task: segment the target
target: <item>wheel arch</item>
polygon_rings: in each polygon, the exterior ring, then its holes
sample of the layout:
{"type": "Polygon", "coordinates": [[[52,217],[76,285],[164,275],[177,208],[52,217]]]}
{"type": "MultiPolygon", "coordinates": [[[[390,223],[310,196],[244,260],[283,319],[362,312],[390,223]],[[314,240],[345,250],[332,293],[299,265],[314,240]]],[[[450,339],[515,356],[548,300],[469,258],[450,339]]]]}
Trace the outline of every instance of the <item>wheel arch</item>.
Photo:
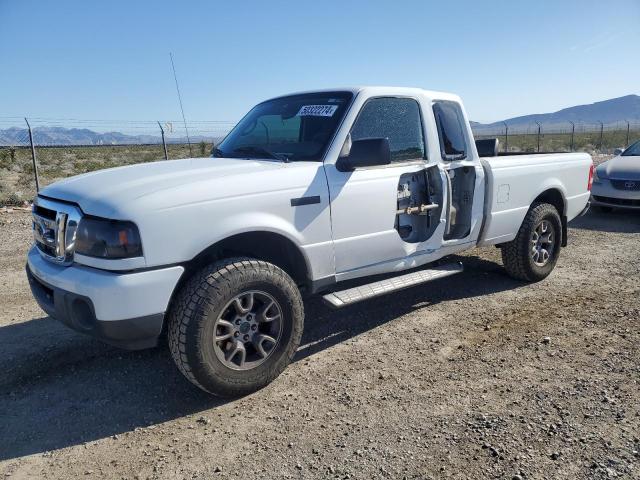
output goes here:
{"type": "Polygon", "coordinates": [[[561,246],[563,247],[567,246],[567,234],[568,232],[566,210],[566,201],[564,193],[558,187],[553,187],[547,189],[541,193],[532,201],[532,205],[535,203],[547,203],[553,205],[559,213],[561,221],[562,231],[562,239],[561,246]]]}
{"type": "Polygon", "coordinates": [[[311,271],[308,260],[297,244],[289,238],[279,233],[263,230],[257,230],[234,234],[218,241],[204,249],[192,259],[185,263],[185,272],[176,288],[177,291],[182,283],[203,266],[217,260],[233,257],[250,257],[269,262],[284,270],[295,282],[300,287],[307,287],[311,281],[311,271]]]}

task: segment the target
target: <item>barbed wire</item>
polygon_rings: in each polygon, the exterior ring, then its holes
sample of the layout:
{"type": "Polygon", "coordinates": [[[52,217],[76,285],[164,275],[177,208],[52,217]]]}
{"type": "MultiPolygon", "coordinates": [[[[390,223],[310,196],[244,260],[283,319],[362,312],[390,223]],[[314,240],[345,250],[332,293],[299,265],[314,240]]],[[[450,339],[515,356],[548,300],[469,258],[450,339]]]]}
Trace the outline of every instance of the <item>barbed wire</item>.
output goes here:
{"type": "MultiPolygon", "coordinates": [[[[71,118],[29,117],[35,145],[40,147],[75,146],[126,145],[162,144],[162,133],[159,124],[163,127],[166,143],[187,143],[183,122],[176,120],[95,120],[71,118]]],[[[227,120],[197,120],[187,122],[187,126],[193,137],[193,143],[206,142],[210,143],[217,142],[233,128],[236,122],[227,120]]],[[[30,145],[27,126],[23,117],[0,116],[0,146],[8,147],[13,146],[17,147],[30,145]]]]}
{"type": "MultiPolygon", "coordinates": [[[[565,122],[541,123],[540,125],[542,132],[550,134],[565,134],[573,132],[587,133],[591,132],[596,133],[602,130],[606,132],[628,130],[640,130],[640,121],[620,121],[609,123],[589,122],[565,122]]],[[[507,130],[509,134],[528,134],[537,133],[538,125],[534,122],[532,123],[509,125],[500,124],[484,125],[472,125],[473,132],[482,135],[504,135],[507,130]]]]}
{"type": "MultiPolygon", "coordinates": [[[[163,143],[160,123],[167,144],[188,144],[182,120],[135,120],[89,119],[54,117],[30,117],[35,147],[74,147],[152,145],[159,145],[163,143]]],[[[526,152],[531,149],[531,139],[538,136],[553,143],[555,149],[573,149],[581,145],[585,148],[601,149],[608,145],[628,143],[640,136],[640,121],[632,120],[605,123],[588,121],[531,123],[517,124],[471,124],[475,138],[499,137],[509,151],[516,147],[526,152]],[[567,137],[563,139],[552,139],[553,135],[567,137]]],[[[186,123],[192,138],[192,144],[216,144],[236,125],[233,120],[193,120],[186,123]]],[[[23,117],[13,116],[0,116],[0,147],[30,147],[28,130],[23,117]]]]}

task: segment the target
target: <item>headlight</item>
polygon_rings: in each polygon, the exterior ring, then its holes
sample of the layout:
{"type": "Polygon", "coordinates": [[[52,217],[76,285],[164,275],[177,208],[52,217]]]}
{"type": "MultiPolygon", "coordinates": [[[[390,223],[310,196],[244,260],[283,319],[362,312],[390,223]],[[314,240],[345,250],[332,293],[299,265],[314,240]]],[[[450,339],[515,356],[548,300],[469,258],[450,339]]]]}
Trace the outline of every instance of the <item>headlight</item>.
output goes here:
{"type": "Polygon", "coordinates": [[[126,221],[120,221],[87,217],[82,217],[77,230],[75,244],[75,253],[92,257],[111,259],[118,259],[142,256],[142,247],[138,229],[134,223],[126,221]]]}

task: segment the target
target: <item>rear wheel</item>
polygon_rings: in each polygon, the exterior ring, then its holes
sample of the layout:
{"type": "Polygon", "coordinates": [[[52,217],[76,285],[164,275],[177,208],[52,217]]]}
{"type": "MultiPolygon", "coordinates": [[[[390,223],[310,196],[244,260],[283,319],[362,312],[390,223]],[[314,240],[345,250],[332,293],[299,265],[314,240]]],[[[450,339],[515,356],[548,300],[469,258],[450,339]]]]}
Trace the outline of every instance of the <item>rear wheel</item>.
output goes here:
{"type": "Polygon", "coordinates": [[[503,262],[508,274],[517,279],[532,282],[540,281],[549,275],[557,262],[562,242],[562,229],[560,217],[555,207],[546,203],[536,203],[531,206],[514,240],[503,245],[501,250],[503,262]]]}
{"type": "Polygon", "coordinates": [[[281,269],[270,263],[246,258],[236,258],[217,262],[206,267],[192,277],[177,295],[169,314],[169,344],[174,361],[185,377],[200,388],[215,395],[227,397],[244,395],[263,387],[276,378],[290,362],[299,344],[303,328],[303,306],[299,290],[293,280],[281,269]]]}

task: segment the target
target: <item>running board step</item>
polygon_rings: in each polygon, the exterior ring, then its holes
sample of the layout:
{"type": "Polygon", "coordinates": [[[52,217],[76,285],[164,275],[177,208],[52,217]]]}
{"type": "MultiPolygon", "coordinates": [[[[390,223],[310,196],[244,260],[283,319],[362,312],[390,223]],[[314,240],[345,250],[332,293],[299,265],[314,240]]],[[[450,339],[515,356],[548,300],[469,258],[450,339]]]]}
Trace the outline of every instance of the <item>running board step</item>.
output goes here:
{"type": "Polygon", "coordinates": [[[335,308],[339,308],[372,298],[411,287],[417,285],[455,274],[463,272],[463,267],[462,263],[458,262],[421,270],[356,287],[330,293],[323,296],[323,300],[331,306],[335,308]]]}

